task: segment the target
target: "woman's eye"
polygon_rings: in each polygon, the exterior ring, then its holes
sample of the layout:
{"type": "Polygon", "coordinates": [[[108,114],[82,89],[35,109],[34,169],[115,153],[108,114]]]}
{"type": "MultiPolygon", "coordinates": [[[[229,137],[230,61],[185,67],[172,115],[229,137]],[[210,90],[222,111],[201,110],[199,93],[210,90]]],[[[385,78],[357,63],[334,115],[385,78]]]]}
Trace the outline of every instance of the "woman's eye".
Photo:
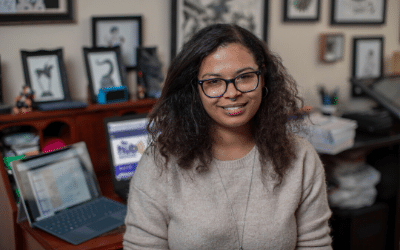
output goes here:
{"type": "Polygon", "coordinates": [[[209,85],[217,84],[221,81],[218,79],[212,79],[207,81],[206,80],[206,84],[211,84],[209,85]]]}

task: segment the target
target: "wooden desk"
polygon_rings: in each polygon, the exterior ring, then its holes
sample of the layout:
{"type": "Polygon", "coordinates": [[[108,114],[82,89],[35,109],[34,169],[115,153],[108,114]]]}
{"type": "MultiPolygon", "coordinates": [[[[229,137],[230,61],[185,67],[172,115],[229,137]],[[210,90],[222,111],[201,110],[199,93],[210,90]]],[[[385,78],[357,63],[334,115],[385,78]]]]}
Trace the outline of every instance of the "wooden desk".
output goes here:
{"type": "MultiPolygon", "coordinates": [[[[83,141],[86,143],[103,196],[122,202],[122,200],[114,193],[111,179],[103,121],[106,117],[137,113],[146,113],[150,111],[155,103],[157,99],[144,99],[142,100],[133,100],[121,103],[109,104],[104,105],[94,104],[82,109],[63,110],[42,112],[35,111],[24,114],[13,115],[9,114],[5,115],[0,115],[0,131],[5,131],[11,128],[18,127],[22,127],[38,134],[40,147],[43,147],[46,142],[54,138],[60,138],[68,145],[76,142],[83,141]]],[[[124,231],[123,227],[79,245],[75,246],[42,231],[38,229],[32,229],[26,221],[20,224],[16,223],[18,210],[14,197],[12,188],[4,165],[0,163],[0,249],[77,249],[122,249],[122,239],[124,231]]]]}

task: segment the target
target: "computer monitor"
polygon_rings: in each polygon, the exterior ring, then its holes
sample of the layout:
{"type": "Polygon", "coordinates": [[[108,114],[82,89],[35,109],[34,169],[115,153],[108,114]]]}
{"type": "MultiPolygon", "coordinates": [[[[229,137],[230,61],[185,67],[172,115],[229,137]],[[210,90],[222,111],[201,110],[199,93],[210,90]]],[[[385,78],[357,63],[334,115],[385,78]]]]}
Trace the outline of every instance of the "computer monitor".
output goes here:
{"type": "Polygon", "coordinates": [[[352,84],[360,88],[363,92],[389,111],[398,119],[400,119],[400,75],[393,75],[380,78],[362,79],[351,79],[352,84]]]}
{"type": "Polygon", "coordinates": [[[135,171],[138,163],[142,155],[149,144],[149,136],[146,129],[148,122],[147,114],[136,114],[132,115],[105,118],[104,122],[109,160],[113,182],[114,192],[126,201],[129,191],[129,182],[135,171]]]}

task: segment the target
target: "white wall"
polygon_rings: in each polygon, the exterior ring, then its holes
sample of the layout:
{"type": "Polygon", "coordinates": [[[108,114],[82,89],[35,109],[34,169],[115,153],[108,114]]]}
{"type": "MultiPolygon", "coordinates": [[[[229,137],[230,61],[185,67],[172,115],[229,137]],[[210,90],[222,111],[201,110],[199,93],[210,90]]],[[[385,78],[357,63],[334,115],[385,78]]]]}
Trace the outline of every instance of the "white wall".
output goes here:
{"type": "MultiPolygon", "coordinates": [[[[76,0],[76,24],[28,25],[0,26],[0,50],[3,79],[4,103],[13,104],[13,99],[19,92],[24,83],[22,64],[19,53],[20,49],[35,50],[40,48],[51,49],[63,46],[66,66],[71,94],[74,99],[87,99],[87,80],[82,51],[82,46],[91,46],[91,17],[105,15],[142,15],[143,25],[143,46],[157,46],[160,57],[164,65],[164,73],[167,69],[170,59],[170,0],[76,0]]],[[[282,23],[283,1],[277,0],[269,0],[269,12],[268,43],[271,49],[279,54],[282,58],[284,63],[299,84],[302,95],[308,104],[319,106],[319,99],[316,93],[316,85],[323,83],[331,90],[336,86],[340,87],[340,101],[345,104],[350,98],[349,79],[351,75],[352,59],[352,37],[363,35],[368,36],[381,35],[385,38],[385,56],[389,57],[393,51],[400,50],[399,32],[400,18],[399,14],[400,4],[398,0],[387,0],[386,24],[378,26],[330,26],[330,0],[321,0],[321,6],[320,21],[313,23],[282,23]],[[342,32],[345,36],[344,60],[333,64],[323,64],[318,61],[318,35],[325,32],[342,32]]],[[[136,77],[134,72],[129,72],[128,77],[128,84],[131,92],[135,92],[136,77]]]]}

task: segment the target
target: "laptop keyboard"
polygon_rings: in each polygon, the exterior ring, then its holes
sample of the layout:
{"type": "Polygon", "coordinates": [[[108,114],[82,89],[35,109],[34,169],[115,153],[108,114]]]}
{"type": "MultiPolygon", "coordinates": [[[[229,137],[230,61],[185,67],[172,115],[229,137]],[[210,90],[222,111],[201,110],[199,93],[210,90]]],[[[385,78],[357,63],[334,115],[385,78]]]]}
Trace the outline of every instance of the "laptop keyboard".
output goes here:
{"type": "Polygon", "coordinates": [[[41,226],[49,230],[58,234],[64,234],[77,228],[87,225],[113,213],[121,210],[121,205],[113,202],[108,202],[111,204],[104,204],[104,200],[100,199],[96,199],[98,200],[81,205],[70,210],[65,211],[52,217],[46,219],[40,222],[41,226]],[[103,206],[99,206],[99,201],[103,206]]]}

